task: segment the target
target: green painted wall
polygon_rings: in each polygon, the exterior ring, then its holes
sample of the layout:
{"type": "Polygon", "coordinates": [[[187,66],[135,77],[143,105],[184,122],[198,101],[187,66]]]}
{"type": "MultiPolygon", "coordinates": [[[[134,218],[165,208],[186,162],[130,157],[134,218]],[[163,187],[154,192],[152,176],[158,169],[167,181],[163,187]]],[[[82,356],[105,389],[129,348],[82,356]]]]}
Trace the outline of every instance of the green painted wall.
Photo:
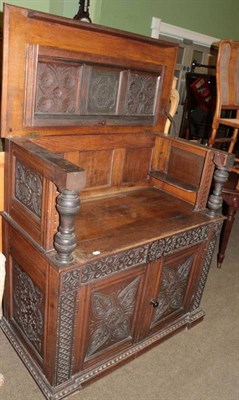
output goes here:
{"type": "Polygon", "coordinates": [[[49,0],[49,10],[48,12],[52,14],[61,16],[63,15],[64,7],[64,0],[57,0],[53,1],[49,0]]]}
{"type": "MultiPolygon", "coordinates": [[[[49,12],[49,2],[52,0],[5,0],[7,1],[0,0],[0,11],[4,10],[3,9],[3,4],[4,2],[10,4],[12,4],[18,6],[45,12],[49,12]]],[[[56,4],[58,1],[59,0],[55,0],[56,4]]]]}
{"type": "Polygon", "coordinates": [[[238,22],[239,12],[239,0],[91,0],[91,13],[93,22],[150,36],[151,32],[150,28],[151,24],[151,20],[153,16],[162,19],[163,22],[175,25],[191,30],[211,36],[219,38],[230,38],[235,40],[239,40],[239,26],[238,22]]]}
{"type": "MultiPolygon", "coordinates": [[[[239,40],[239,26],[238,22],[239,10],[239,0],[90,0],[90,14],[93,22],[103,25],[109,26],[150,36],[151,34],[151,21],[153,16],[162,19],[163,22],[171,24],[218,38],[230,38],[235,40],[239,40]]],[[[6,0],[7,3],[71,18],[77,13],[79,5],[79,0],[6,0]]],[[[3,0],[0,0],[0,11],[2,10],[3,0]]]]}
{"type": "MultiPolygon", "coordinates": [[[[79,8],[79,0],[7,0],[4,2],[18,6],[36,10],[53,14],[67,17],[72,18],[77,12],[79,8]]],[[[4,10],[3,9],[3,5],[4,1],[0,0],[0,11],[4,10]]]]}
{"type": "Polygon", "coordinates": [[[49,0],[49,12],[56,15],[63,16],[70,18],[72,18],[77,14],[79,7],[79,2],[76,0],[49,0]]]}

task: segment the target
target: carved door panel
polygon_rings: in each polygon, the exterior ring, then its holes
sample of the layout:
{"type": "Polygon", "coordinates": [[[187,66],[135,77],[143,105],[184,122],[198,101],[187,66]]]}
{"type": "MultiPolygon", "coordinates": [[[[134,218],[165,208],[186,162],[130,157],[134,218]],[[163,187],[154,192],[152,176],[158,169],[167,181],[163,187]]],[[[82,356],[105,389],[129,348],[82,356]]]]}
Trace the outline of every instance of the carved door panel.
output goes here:
{"type": "MultiPolygon", "coordinates": [[[[45,341],[44,332],[47,323],[45,311],[47,300],[46,286],[47,274],[47,263],[44,259],[25,239],[20,237],[19,233],[13,229],[9,229],[9,236],[11,240],[11,254],[9,254],[6,265],[5,304],[5,316],[11,323],[12,328],[14,332],[30,353],[32,358],[34,358],[41,367],[44,362],[44,353],[45,341]]],[[[4,223],[5,233],[7,228],[4,223]]]]}
{"type": "Polygon", "coordinates": [[[99,282],[85,287],[82,291],[83,295],[87,299],[84,307],[88,308],[89,312],[84,308],[84,315],[87,315],[86,319],[82,325],[86,327],[84,334],[83,347],[79,354],[82,359],[83,368],[86,368],[103,358],[105,359],[129,347],[134,341],[139,324],[137,322],[137,317],[141,302],[144,277],[144,273],[146,266],[141,266],[127,273],[123,272],[112,278],[103,280],[99,282]]]}
{"type": "Polygon", "coordinates": [[[152,268],[155,277],[154,279],[156,284],[154,289],[146,295],[145,308],[144,312],[147,316],[147,321],[145,321],[145,325],[141,332],[140,338],[158,331],[181,315],[185,314],[192,298],[194,285],[197,278],[196,268],[197,256],[202,246],[199,245],[180,252],[172,256],[165,257],[159,262],[153,263],[152,268]]]}

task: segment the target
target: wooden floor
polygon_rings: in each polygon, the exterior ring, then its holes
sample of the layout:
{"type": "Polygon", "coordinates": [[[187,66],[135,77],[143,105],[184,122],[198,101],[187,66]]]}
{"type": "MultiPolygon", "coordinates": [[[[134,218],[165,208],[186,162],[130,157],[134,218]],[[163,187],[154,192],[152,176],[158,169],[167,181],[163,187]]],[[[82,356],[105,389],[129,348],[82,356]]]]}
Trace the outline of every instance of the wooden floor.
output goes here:
{"type": "Polygon", "coordinates": [[[100,254],[108,254],[112,252],[116,249],[121,250],[133,247],[163,237],[210,222],[210,218],[206,216],[205,212],[194,212],[191,205],[164,192],[155,188],[147,188],[147,189],[124,193],[113,197],[83,202],[75,225],[78,244],[76,253],[79,258],[84,260],[92,258],[93,251],[100,252],[100,254]]]}

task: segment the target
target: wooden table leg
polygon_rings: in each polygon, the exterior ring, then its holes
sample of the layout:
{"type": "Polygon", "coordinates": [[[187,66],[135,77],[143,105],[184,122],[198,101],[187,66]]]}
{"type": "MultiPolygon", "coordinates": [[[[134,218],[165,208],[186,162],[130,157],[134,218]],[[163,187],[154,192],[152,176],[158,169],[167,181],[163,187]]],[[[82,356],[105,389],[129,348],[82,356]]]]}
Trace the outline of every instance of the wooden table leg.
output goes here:
{"type": "Polygon", "coordinates": [[[234,222],[237,209],[238,208],[233,205],[229,205],[228,207],[227,214],[227,218],[224,222],[221,235],[220,237],[219,248],[219,252],[217,256],[217,267],[220,268],[224,259],[225,253],[232,228],[234,222]]]}

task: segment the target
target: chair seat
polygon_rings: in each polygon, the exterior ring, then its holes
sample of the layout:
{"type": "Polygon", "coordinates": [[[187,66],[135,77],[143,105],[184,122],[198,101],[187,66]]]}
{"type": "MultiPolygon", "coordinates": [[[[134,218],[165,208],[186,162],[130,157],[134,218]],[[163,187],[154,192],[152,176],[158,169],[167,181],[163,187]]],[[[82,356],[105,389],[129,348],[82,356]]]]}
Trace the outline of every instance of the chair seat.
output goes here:
{"type": "Polygon", "coordinates": [[[239,119],[233,118],[219,118],[218,120],[219,124],[221,124],[229,126],[234,128],[238,128],[239,130],[239,119]]]}

